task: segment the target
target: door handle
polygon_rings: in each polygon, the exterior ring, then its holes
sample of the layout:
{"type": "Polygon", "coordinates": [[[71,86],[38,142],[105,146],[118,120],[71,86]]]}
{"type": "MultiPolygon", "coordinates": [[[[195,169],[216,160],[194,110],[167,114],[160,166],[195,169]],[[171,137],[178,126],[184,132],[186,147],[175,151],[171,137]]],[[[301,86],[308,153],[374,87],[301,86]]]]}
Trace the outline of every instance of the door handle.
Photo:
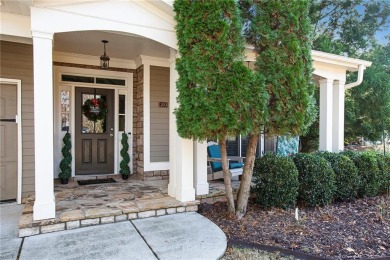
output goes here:
{"type": "Polygon", "coordinates": [[[114,136],[112,135],[114,134],[110,134],[110,137],[114,136]]]}

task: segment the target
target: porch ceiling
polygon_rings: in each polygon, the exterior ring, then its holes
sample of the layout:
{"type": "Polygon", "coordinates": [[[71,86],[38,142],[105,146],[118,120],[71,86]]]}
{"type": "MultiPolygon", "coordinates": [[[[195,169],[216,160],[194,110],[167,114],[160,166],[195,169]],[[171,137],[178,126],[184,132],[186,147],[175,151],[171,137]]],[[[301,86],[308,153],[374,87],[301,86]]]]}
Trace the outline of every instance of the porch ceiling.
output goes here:
{"type": "Polygon", "coordinates": [[[169,58],[169,48],[166,46],[155,41],[134,35],[124,34],[114,32],[98,31],[80,31],[76,32],[70,32],[55,34],[54,39],[54,50],[60,52],[72,53],[95,56],[99,56],[103,54],[103,45],[100,40],[108,40],[109,42],[106,46],[107,55],[111,58],[134,60],[141,55],[163,58],[169,58]]]}
{"type": "Polygon", "coordinates": [[[30,5],[31,7],[33,1],[31,0],[17,0],[19,1],[11,0],[0,0],[0,12],[4,12],[21,15],[28,16],[30,16],[30,5]]]}

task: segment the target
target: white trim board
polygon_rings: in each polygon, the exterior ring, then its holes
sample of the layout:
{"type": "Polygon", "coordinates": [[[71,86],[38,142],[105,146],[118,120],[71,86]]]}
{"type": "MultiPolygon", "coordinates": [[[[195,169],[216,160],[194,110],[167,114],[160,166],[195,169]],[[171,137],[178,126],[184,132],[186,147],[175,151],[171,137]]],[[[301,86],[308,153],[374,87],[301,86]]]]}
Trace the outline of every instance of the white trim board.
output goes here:
{"type": "Polygon", "coordinates": [[[21,88],[21,80],[17,79],[0,78],[0,83],[10,84],[12,85],[16,85],[17,89],[17,121],[16,119],[17,127],[17,134],[18,140],[17,155],[18,159],[17,166],[18,170],[17,171],[17,203],[21,205],[22,189],[22,172],[23,167],[22,146],[22,109],[21,88]]]}
{"type": "MultiPolygon", "coordinates": [[[[143,120],[144,134],[144,138],[143,142],[144,146],[144,171],[170,170],[169,161],[165,162],[151,162],[150,159],[150,66],[169,67],[169,60],[167,59],[155,58],[141,55],[136,61],[136,65],[141,63],[144,66],[143,71],[143,98],[144,96],[143,105],[143,114],[144,122],[143,120]]],[[[171,125],[168,127],[172,127],[171,125]]]]}

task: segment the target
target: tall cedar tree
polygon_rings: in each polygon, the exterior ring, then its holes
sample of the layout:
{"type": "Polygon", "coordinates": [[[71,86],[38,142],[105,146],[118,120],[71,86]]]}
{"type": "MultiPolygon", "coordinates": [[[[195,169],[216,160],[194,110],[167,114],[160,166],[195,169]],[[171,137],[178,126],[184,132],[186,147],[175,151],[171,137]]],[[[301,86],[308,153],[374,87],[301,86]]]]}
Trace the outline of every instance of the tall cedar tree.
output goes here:
{"type": "MultiPolygon", "coordinates": [[[[248,43],[253,45],[257,54],[255,69],[260,78],[264,78],[267,91],[270,97],[268,109],[269,113],[266,128],[270,135],[298,135],[304,133],[315,119],[316,112],[314,95],[314,86],[311,81],[312,72],[310,26],[310,21],[308,15],[309,1],[305,0],[294,1],[278,0],[241,0],[239,2],[245,23],[244,32],[248,43]]],[[[245,213],[249,192],[240,188],[238,195],[236,217],[241,218],[245,213]]],[[[251,135],[247,152],[255,151],[258,136],[251,135]]]]}
{"type": "MultiPolygon", "coordinates": [[[[261,75],[255,74],[244,65],[244,40],[241,34],[242,27],[239,9],[235,0],[204,1],[176,0],[174,6],[179,52],[181,56],[176,62],[176,68],[179,74],[179,79],[176,84],[179,94],[177,100],[179,105],[175,112],[177,120],[177,130],[181,137],[200,141],[217,136],[220,144],[225,185],[228,202],[228,214],[234,215],[235,207],[227,158],[226,143],[227,136],[234,136],[257,131],[264,122],[267,96],[261,75]]],[[[249,181],[247,189],[249,191],[250,185],[249,181]]]]}

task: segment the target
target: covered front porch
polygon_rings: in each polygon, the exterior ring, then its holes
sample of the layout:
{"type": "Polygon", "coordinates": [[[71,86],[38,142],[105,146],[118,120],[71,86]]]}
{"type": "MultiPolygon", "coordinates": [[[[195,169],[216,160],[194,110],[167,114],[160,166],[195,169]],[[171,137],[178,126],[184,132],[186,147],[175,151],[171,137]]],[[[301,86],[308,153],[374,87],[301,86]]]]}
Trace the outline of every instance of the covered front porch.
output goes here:
{"type": "MultiPolygon", "coordinates": [[[[159,180],[143,181],[133,177],[126,181],[114,176],[115,183],[110,183],[86,185],[79,185],[77,181],[84,178],[76,178],[67,185],[61,185],[58,179],[55,183],[54,188],[56,203],[56,214],[55,218],[44,220],[33,220],[33,216],[35,196],[31,195],[24,199],[25,206],[19,222],[19,237],[23,237],[46,233],[80,228],[88,226],[105,224],[143,218],[152,217],[185,212],[196,212],[200,203],[207,203],[211,204],[216,202],[225,200],[225,190],[223,180],[210,181],[210,193],[206,195],[200,195],[196,196],[196,200],[189,202],[181,202],[173,198],[168,195],[168,180],[159,180]]],[[[235,192],[239,189],[239,180],[233,180],[232,184],[235,192]]],[[[95,176],[94,179],[102,179],[103,177],[95,176]]],[[[88,177],[89,180],[94,177],[88,177]]]]}

